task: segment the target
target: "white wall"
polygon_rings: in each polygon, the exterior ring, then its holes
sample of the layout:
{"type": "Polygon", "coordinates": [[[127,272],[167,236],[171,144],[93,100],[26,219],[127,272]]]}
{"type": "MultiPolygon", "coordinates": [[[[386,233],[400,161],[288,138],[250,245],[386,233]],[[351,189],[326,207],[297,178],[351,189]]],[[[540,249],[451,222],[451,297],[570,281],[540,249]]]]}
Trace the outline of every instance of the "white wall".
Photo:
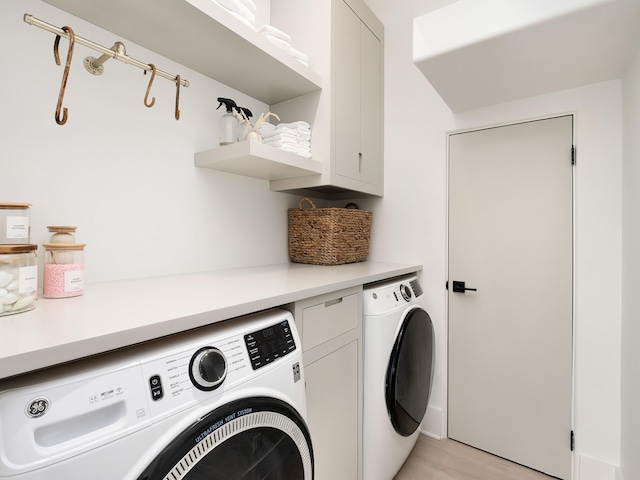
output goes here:
{"type": "Polygon", "coordinates": [[[640,350],[638,346],[640,342],[640,298],[638,294],[640,288],[640,216],[640,139],[638,133],[640,129],[640,48],[637,48],[630,62],[629,68],[623,79],[624,145],[623,151],[622,220],[622,252],[623,256],[622,281],[622,414],[621,469],[625,479],[632,480],[640,477],[640,408],[640,350]]]}
{"type": "Polygon", "coordinates": [[[575,386],[576,478],[587,480],[594,477],[594,472],[606,472],[599,480],[609,480],[619,462],[620,445],[620,326],[621,248],[621,86],[618,80],[453,115],[412,63],[412,10],[381,0],[368,0],[369,4],[385,24],[386,47],[385,66],[385,172],[386,194],[383,200],[368,202],[375,209],[372,254],[378,260],[393,258],[424,263],[423,281],[427,295],[428,309],[436,325],[438,362],[431,405],[436,408],[422,426],[435,437],[443,433],[446,414],[436,421],[436,411],[445,409],[446,291],[446,140],[448,132],[512,122],[566,113],[575,113],[578,163],[575,169],[576,213],[575,386]]]}
{"type": "Polygon", "coordinates": [[[88,282],[283,262],[288,261],[286,209],[297,204],[297,196],[270,192],[268,182],[197,168],[193,164],[194,153],[217,146],[219,119],[224,109],[216,110],[218,96],[232,98],[258,115],[268,106],[134,44],[37,0],[0,1],[0,26],[5,35],[0,62],[2,76],[0,134],[0,202],[32,202],[32,243],[41,244],[48,240],[47,225],[78,225],[76,240],[86,243],[86,278],[88,282]],[[91,76],[82,65],[84,57],[98,53],[76,44],[63,105],[69,109],[67,125],[56,125],[54,115],[68,43],[62,39],[60,49],[63,66],[55,66],[52,50],[54,35],[22,22],[24,12],[57,26],[70,25],[78,35],[109,47],[117,40],[123,41],[130,56],[191,81],[191,86],[180,90],[181,120],[174,120],[175,85],[157,76],[150,94],[157,98],[154,108],[145,108],[142,102],[149,78],[140,69],[109,59],[102,76],[91,76]]]}

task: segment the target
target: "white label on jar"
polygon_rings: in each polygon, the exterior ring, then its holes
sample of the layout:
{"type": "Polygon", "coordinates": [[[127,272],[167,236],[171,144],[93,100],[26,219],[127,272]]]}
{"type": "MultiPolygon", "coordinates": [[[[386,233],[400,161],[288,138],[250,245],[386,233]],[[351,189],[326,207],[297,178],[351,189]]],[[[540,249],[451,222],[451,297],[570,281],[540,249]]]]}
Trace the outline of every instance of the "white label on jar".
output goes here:
{"type": "Polygon", "coordinates": [[[84,270],[69,270],[64,272],[64,283],[65,281],[64,290],[66,292],[73,292],[82,291],[84,288],[84,270]]]}
{"type": "Polygon", "coordinates": [[[23,216],[6,216],[6,239],[25,239],[29,237],[29,217],[23,216]]]}
{"type": "Polygon", "coordinates": [[[35,292],[37,289],[37,266],[30,266],[26,267],[19,267],[19,293],[22,294],[35,292]]]}

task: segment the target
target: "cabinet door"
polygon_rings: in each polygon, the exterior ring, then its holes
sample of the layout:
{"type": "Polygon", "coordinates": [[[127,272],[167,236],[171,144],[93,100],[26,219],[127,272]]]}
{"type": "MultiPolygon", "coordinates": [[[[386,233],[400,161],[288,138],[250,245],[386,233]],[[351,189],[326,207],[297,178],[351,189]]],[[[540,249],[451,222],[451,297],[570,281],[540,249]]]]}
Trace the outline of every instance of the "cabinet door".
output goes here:
{"type": "Polygon", "coordinates": [[[360,101],[361,97],[360,60],[361,22],[359,18],[343,0],[334,1],[335,8],[333,37],[334,41],[334,77],[333,81],[334,89],[334,149],[335,174],[359,180],[360,176],[360,101]]]}
{"type": "Polygon", "coordinates": [[[361,24],[361,42],[360,75],[361,84],[360,95],[360,151],[361,155],[360,166],[360,181],[376,185],[381,184],[382,172],[383,128],[383,106],[382,49],[380,40],[372,33],[366,25],[361,24]]]}
{"type": "Polygon", "coordinates": [[[304,367],[306,383],[307,409],[307,419],[312,439],[315,462],[315,480],[356,480],[358,476],[358,340],[354,340],[331,353],[304,367]]]}

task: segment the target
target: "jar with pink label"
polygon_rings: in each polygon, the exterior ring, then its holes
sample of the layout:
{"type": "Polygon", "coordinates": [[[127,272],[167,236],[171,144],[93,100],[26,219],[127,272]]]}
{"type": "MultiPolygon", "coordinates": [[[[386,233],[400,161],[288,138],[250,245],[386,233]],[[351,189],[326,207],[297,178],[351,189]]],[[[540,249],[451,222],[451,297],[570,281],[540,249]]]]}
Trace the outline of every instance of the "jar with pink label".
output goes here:
{"type": "Polygon", "coordinates": [[[45,249],[45,260],[43,274],[43,296],[46,298],[64,298],[82,295],[84,292],[84,275],[83,250],[86,244],[74,243],[50,243],[43,245],[45,249]]]}

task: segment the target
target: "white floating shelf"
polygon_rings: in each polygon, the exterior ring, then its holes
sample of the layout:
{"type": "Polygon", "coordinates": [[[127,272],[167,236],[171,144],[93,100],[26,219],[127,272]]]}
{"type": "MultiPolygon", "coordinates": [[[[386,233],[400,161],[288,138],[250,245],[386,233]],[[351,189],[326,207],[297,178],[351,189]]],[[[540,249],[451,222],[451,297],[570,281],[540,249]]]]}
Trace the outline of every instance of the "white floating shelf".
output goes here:
{"type": "MultiPolygon", "coordinates": [[[[270,105],[294,98],[321,89],[322,77],[293,58],[211,0],[43,0],[48,3],[117,35],[113,40],[131,41],[270,105]]],[[[130,50],[130,55],[138,59],[141,55],[130,50]]],[[[76,31],[82,36],[81,28],[76,31]]]]}
{"type": "Polygon", "coordinates": [[[318,161],[285,151],[257,142],[245,141],[216,148],[196,153],[194,162],[196,166],[246,176],[268,180],[279,180],[319,174],[322,172],[322,163],[318,161]]]}

